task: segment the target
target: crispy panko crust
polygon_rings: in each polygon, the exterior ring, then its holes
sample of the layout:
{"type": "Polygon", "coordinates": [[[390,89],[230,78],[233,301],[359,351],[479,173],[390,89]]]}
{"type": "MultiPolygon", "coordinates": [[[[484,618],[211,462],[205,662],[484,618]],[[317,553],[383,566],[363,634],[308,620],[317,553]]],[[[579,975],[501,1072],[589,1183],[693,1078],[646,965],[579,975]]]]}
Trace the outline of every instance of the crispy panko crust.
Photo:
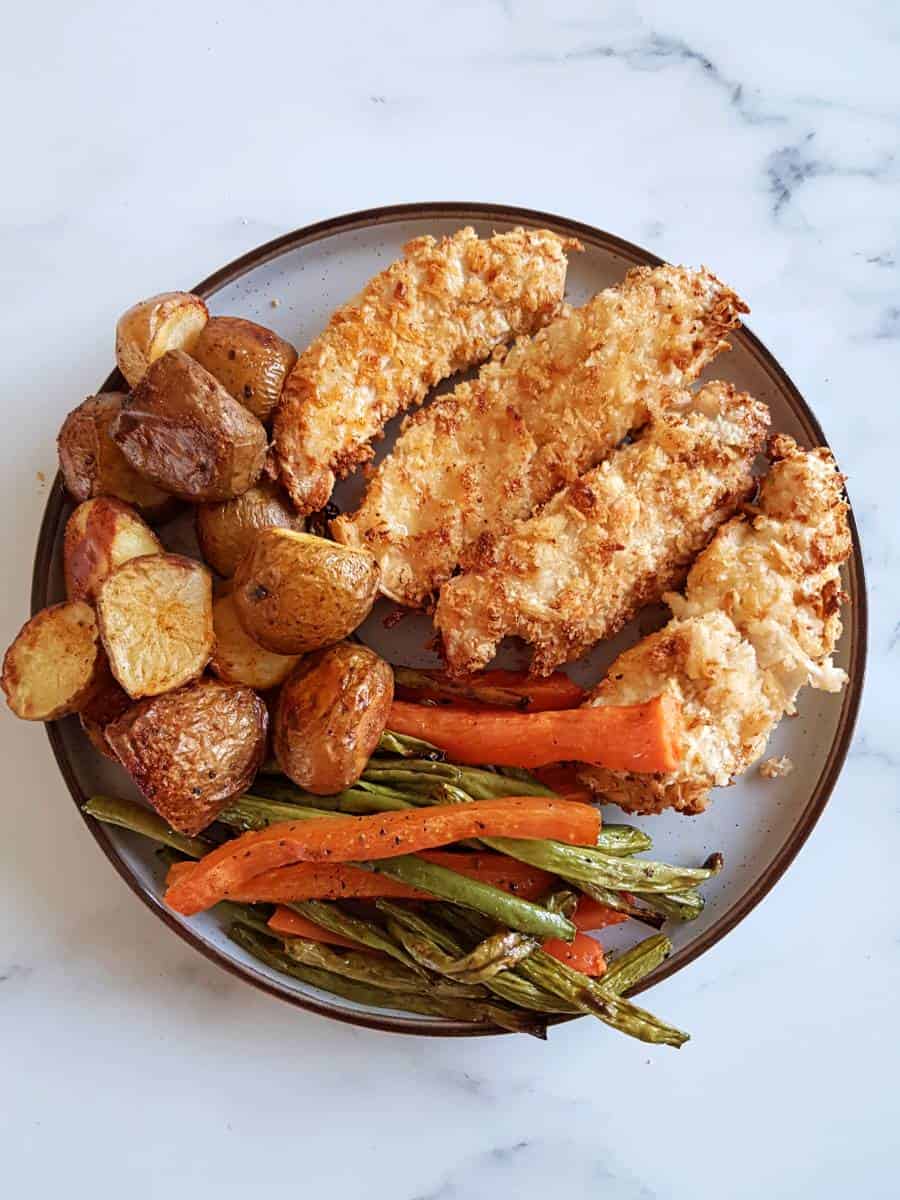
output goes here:
{"type": "Polygon", "coordinates": [[[839,567],[852,550],[842,478],[828,449],[801,450],[791,438],[777,434],[769,448],[774,464],[761,486],[758,504],[722,527],[689,573],[684,596],[666,596],[676,616],[667,626],[618,657],[588,703],[630,703],[669,690],[682,700],[686,727],[684,760],[676,774],[643,777],[584,767],[579,776],[596,792],[632,812],[658,812],[670,807],[691,814],[705,809],[711,787],[725,785],[763,754],[770,732],[785,713],[793,712],[798,691],[805,685],[838,692],[847,678],[830,660],[841,632],[840,609],[842,598],[839,567]]]}
{"type": "Polygon", "coordinates": [[[469,226],[446,238],[421,237],[406,244],[403,257],[370,281],[359,295],[334,313],[326,329],[299,358],[286,382],[274,423],[275,460],[284,483],[301,515],[324,507],[336,480],[372,457],[371,439],[381,436],[386,422],[412,405],[421,403],[429,389],[447,377],[482,362],[498,345],[542,327],[558,313],[562,301],[567,265],[565,251],[580,249],[580,243],[545,230],[517,229],[483,240],[469,226]]]}
{"type": "Polygon", "coordinates": [[[681,408],[669,400],[635,443],[618,448],[601,464],[555,495],[536,516],[519,522],[484,553],[482,565],[443,584],[434,616],[449,668],[458,673],[476,672],[490,661],[504,635],[517,635],[533,646],[532,672],[545,675],[618,631],[643,605],[659,601],[665,592],[680,585],[694,556],[706,545],[718,525],[732,515],[753,490],[751,466],[764,441],[768,423],[768,409],[725,383],[712,383],[692,398],[688,391],[680,394],[681,408]]]}
{"type": "Polygon", "coordinates": [[[338,540],[369,547],[381,564],[383,593],[408,606],[421,606],[461,563],[478,562],[487,546],[516,520],[527,518],[556,492],[602,460],[629,431],[646,423],[650,405],[661,400],[666,389],[691,382],[717,353],[729,345],[723,338],[747,309],[736,295],[708,272],[667,266],[632,270],[621,285],[602,292],[580,309],[568,310],[531,340],[521,339],[502,360],[485,365],[477,378],[408,419],[392,454],[378,467],[359,510],[332,523],[338,540]]]}

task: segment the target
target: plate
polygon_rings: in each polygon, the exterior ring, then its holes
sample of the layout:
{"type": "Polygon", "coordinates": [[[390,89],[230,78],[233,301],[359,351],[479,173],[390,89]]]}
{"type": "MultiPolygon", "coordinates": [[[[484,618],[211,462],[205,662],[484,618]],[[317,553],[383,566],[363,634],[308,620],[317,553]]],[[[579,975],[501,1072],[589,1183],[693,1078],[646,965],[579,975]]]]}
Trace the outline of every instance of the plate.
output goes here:
{"type": "MultiPolygon", "coordinates": [[[[768,782],[752,770],[731,788],[718,790],[708,812],[692,819],[672,813],[632,820],[652,833],[657,856],[674,862],[699,863],[714,849],[725,853],[726,870],[706,887],[707,908],[697,921],[669,928],[675,953],[636,990],[642,991],[691,963],[737,925],[778,881],[812,830],[834,786],[851,740],[862,688],[866,648],[866,597],[862,563],[852,513],[854,552],[845,572],[845,631],[835,660],[849,673],[849,683],[839,698],[809,689],[802,693],[797,717],[781,722],[766,753],[791,755],[796,770],[785,778],[768,782]]],[[[643,249],[588,226],[545,213],[484,204],[438,203],[381,208],[327,220],[269,242],[221,269],[193,289],[207,299],[212,313],[245,316],[273,328],[301,349],[324,327],[332,310],[357,292],[364,282],[398,256],[405,241],[425,233],[444,234],[470,223],[482,235],[519,225],[547,227],[582,240],[584,253],[571,256],[566,297],[575,304],[617,281],[634,265],[657,265],[660,260],[643,249]]],[[[447,1036],[470,1036],[503,1031],[446,1020],[376,1010],[334,997],[268,970],[229,941],[211,913],[187,921],[161,905],[162,870],[148,841],[84,818],[94,838],[131,889],[181,937],[217,964],[268,992],[298,1006],[343,1021],[388,1031],[447,1036]]],[[[806,447],[826,443],[822,429],[787,374],[746,327],[732,336],[733,350],[715,361],[706,376],[728,379],[770,405],[773,429],[788,432],[806,447]]],[[[91,749],[75,717],[47,725],[49,740],[72,797],[79,808],[96,791],[137,796],[123,771],[91,749]]],[[[48,500],[37,547],[32,594],[32,611],[63,598],[61,537],[72,506],[58,475],[48,500]]],[[[383,620],[389,608],[383,600],[360,631],[362,638],[392,661],[424,666],[435,661],[427,649],[431,621],[417,614],[388,629],[383,620]]],[[[647,630],[648,613],[571,670],[582,683],[596,680],[612,656],[647,630]]],[[[341,507],[350,506],[362,485],[352,478],[338,487],[335,498],[341,507]]],[[[162,536],[173,548],[186,549],[184,521],[162,536]]],[[[606,944],[635,940],[629,925],[610,931],[606,944]]],[[[115,371],[97,390],[121,389],[122,381],[115,371]]],[[[517,662],[515,650],[506,652],[506,665],[517,662]]],[[[385,454],[395,428],[378,450],[385,454]]],[[[740,291],[740,279],[726,281],[740,291]]]]}

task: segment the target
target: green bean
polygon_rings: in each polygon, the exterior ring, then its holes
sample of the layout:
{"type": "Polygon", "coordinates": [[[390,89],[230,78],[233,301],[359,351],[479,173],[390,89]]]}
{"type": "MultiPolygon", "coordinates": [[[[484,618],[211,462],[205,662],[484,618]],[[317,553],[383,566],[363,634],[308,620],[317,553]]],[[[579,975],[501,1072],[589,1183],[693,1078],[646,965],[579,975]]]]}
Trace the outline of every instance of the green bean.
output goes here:
{"type": "MultiPolygon", "coordinates": [[[[665,920],[664,914],[656,912],[649,907],[644,907],[633,902],[625,894],[584,881],[566,880],[575,884],[580,891],[608,907],[650,927],[660,929],[665,920]]],[[[559,877],[565,879],[565,875],[559,877]]]]}
{"type": "Polygon", "coordinates": [[[372,758],[362,776],[368,781],[413,790],[426,789],[429,785],[428,780],[449,782],[463,788],[472,799],[484,799],[518,795],[551,796],[557,795],[552,790],[537,781],[529,782],[511,779],[492,771],[481,768],[459,766],[446,762],[434,762],[422,759],[407,760],[400,764],[395,765],[372,758]]]}
{"type": "Polygon", "coordinates": [[[296,962],[272,943],[240,925],[234,925],[227,935],[248,953],[273,969],[289,975],[319,989],[363,1005],[410,1012],[458,1021],[494,1025],[517,1032],[523,1032],[542,1038],[546,1036],[546,1025],[530,1015],[487,1002],[460,998],[440,997],[427,993],[397,993],[342,977],[331,972],[296,962]]]}
{"type": "Polygon", "coordinates": [[[468,684],[454,681],[446,678],[436,681],[427,672],[403,667],[394,667],[395,684],[413,691],[440,691],[463,699],[505,708],[522,709],[528,707],[528,697],[512,689],[482,683],[468,684]]]}
{"type": "Polygon", "coordinates": [[[420,965],[451,979],[474,983],[487,983],[533,952],[541,944],[535,939],[506,930],[498,931],[478,943],[469,953],[455,958],[447,954],[427,938],[389,917],[388,929],[420,965]]]}
{"type": "Polygon", "coordinates": [[[421,739],[385,730],[381,735],[377,749],[380,753],[386,753],[400,756],[404,758],[414,758],[425,759],[433,762],[442,761],[445,756],[444,752],[437,747],[421,739]]]}
{"type": "Polygon", "coordinates": [[[287,821],[325,818],[332,814],[318,809],[295,803],[286,803],[250,793],[246,793],[232,798],[218,815],[217,821],[243,831],[260,830],[271,824],[287,821]]]}
{"type": "Polygon", "coordinates": [[[153,811],[135,802],[103,795],[96,795],[91,797],[83,807],[84,812],[106,824],[111,824],[143,835],[179,851],[192,858],[200,858],[211,849],[210,844],[202,839],[188,837],[174,830],[153,811]]]}
{"type": "Polygon", "coordinates": [[[599,981],[602,987],[613,991],[618,995],[624,994],[659,966],[671,954],[672,944],[665,935],[658,934],[647,938],[608,962],[607,969],[599,981]]]}
{"type": "Polygon", "coordinates": [[[621,857],[626,857],[649,850],[652,845],[652,839],[644,831],[632,826],[621,824],[604,824],[600,831],[596,845],[600,849],[606,853],[621,857]]]}
{"type": "MultiPolygon", "coordinates": [[[[421,992],[426,983],[420,972],[412,971],[392,959],[371,953],[335,948],[303,938],[285,938],[283,947],[286,954],[293,960],[308,966],[317,967],[360,982],[369,983],[392,992],[421,992]]],[[[461,981],[455,993],[448,990],[443,994],[474,998],[485,995],[484,990],[464,986],[465,981],[461,981]]],[[[437,981],[428,981],[427,986],[437,989],[437,981]]]]}
{"type": "Polygon", "coordinates": [[[635,893],[636,897],[657,913],[663,918],[681,922],[691,921],[699,917],[704,910],[705,898],[697,891],[693,889],[681,892],[648,894],[635,893]]]}
{"type": "Polygon", "coordinates": [[[571,942],[576,932],[574,925],[562,915],[549,912],[541,906],[508,893],[500,889],[412,855],[403,856],[361,864],[389,877],[399,880],[439,898],[461,904],[486,914],[499,923],[511,929],[545,938],[557,937],[571,942]]]}
{"type": "Polygon", "coordinates": [[[308,900],[288,904],[287,907],[326,929],[384,954],[421,974],[413,959],[378,925],[374,922],[349,914],[335,902],[308,900]]]}

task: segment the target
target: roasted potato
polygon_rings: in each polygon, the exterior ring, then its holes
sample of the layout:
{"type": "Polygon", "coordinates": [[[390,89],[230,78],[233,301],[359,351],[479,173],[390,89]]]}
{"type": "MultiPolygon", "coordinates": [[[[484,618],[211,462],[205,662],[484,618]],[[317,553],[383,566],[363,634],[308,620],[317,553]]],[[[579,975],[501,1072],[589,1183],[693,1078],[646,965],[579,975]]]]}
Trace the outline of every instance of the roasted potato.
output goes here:
{"type": "Polygon", "coordinates": [[[250,688],[226,684],[207,677],[175,691],[138,703],[106,728],[106,740],[148,801],[174,829],[193,836],[212,822],[230,797],[245,790],[264,760],[268,717],[265,704],[250,688]]]}
{"type": "Polygon", "coordinates": [[[117,566],[135,557],[163,553],[162,545],[150,528],[129,505],[111,497],[98,497],[84,502],[73,511],[66,525],[63,550],[66,593],[70,600],[85,599],[93,603],[100,584],[117,566]]]}
{"type": "Polygon", "coordinates": [[[136,386],[151,364],[168,351],[176,349],[190,352],[209,317],[205,302],[199,297],[185,292],[170,292],[158,295],[134,305],[119,318],[116,330],[116,360],[120,371],[132,388],[136,386]]]}
{"type": "Polygon", "coordinates": [[[259,690],[265,690],[275,687],[284,681],[298,661],[298,656],[284,656],[273,653],[261,647],[248,636],[238,620],[232,595],[225,595],[216,600],[213,606],[213,617],[215,636],[215,647],[210,665],[213,671],[226,682],[243,684],[259,690]]]}
{"type": "Polygon", "coordinates": [[[264,423],[269,420],[280,398],[285,379],[299,357],[293,346],[271,330],[242,318],[225,316],[209,319],[190,353],[203,366],[223,385],[230,394],[264,423]]]}
{"type": "Polygon", "coordinates": [[[101,635],[114,676],[132,698],[157,695],[180,686],[200,675],[211,657],[214,644],[211,575],[202,564],[180,555],[160,554],[131,559],[115,569],[100,586],[97,595],[97,610],[101,635]]]}
{"type": "Polygon", "coordinates": [[[260,529],[271,527],[303,529],[303,520],[296,516],[284,492],[272,481],[264,479],[240,496],[218,503],[196,505],[196,532],[202,555],[206,561],[222,577],[232,577],[241,558],[246,554],[260,529]]]}
{"type": "Polygon", "coordinates": [[[103,678],[97,691],[79,713],[79,720],[86,735],[96,750],[107,757],[116,759],[115,755],[106,741],[105,734],[106,727],[119,717],[133,705],[133,701],[117,682],[112,675],[108,665],[108,661],[104,661],[103,678]]]}
{"type": "Polygon", "coordinates": [[[393,673],[389,665],[366,647],[343,642],[301,660],[281,688],[275,715],[273,744],[276,758],[283,771],[302,788],[319,795],[335,794],[357,782],[385,727],[393,698],[393,673]]]}
{"type": "Polygon", "coordinates": [[[242,494],[257,481],[265,462],[267,436],[263,425],[245,408],[232,398],[216,379],[186,353],[172,350],[154,361],[130,397],[126,399],[113,428],[113,436],[131,465],[154,483],[182,499],[194,501],[221,501],[242,494]]]}
{"type": "Polygon", "coordinates": [[[146,479],[132,467],[112,437],[111,429],[120,412],[125,395],[121,393],[102,393],[88,398],[68,415],[60,430],[57,441],[60,467],[68,490],[75,500],[82,501],[103,495],[113,496],[135,506],[150,519],[163,519],[178,508],[176,499],[146,479]]]}
{"type": "Polygon", "coordinates": [[[233,593],[238,616],[246,632],[262,646],[279,654],[296,654],[314,650],[341,640],[354,630],[370,612],[378,589],[379,567],[367,551],[346,547],[306,533],[279,528],[261,530],[235,572],[233,593]]]}
{"type": "Polygon", "coordinates": [[[78,711],[89,702],[102,681],[105,662],[94,612],[89,604],[79,600],[63,602],[41,610],[25,624],[5,654],[0,680],[10,708],[18,717],[29,720],[52,720],[78,711]]]}

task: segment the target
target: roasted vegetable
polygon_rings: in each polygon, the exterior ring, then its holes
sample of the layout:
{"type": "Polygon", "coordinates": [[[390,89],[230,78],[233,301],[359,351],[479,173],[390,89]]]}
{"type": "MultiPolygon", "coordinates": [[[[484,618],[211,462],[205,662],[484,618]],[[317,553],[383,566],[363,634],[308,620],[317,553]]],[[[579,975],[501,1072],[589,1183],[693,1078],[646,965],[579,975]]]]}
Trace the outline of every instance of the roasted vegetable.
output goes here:
{"type": "Polygon", "coordinates": [[[41,610],[25,624],[5,654],[1,682],[10,708],[18,717],[29,720],[52,720],[77,711],[89,702],[103,679],[105,662],[94,612],[85,601],[67,601],[41,610]]]}
{"type": "Polygon", "coordinates": [[[120,317],[116,331],[116,357],[119,370],[133,389],[153,362],[169,350],[191,350],[208,319],[208,310],[203,300],[193,294],[181,292],[169,292],[152,297],[133,306],[120,317]]]}
{"type": "Polygon", "coordinates": [[[218,598],[213,605],[213,620],[215,636],[215,646],[210,666],[223,681],[242,684],[264,691],[277,686],[286,679],[298,662],[298,656],[287,656],[275,654],[261,647],[246,634],[237,617],[233,596],[229,594],[218,598]]]}
{"type": "Polygon", "coordinates": [[[106,727],[119,717],[133,704],[132,700],[111,674],[108,661],[105,659],[102,671],[102,679],[96,691],[84,707],[80,709],[79,720],[86,735],[96,750],[105,756],[114,760],[117,758],[106,741],[105,733],[106,727]]]}
{"type": "Polygon", "coordinates": [[[66,592],[69,599],[94,601],[100,584],[116,567],[135,557],[162,553],[163,548],[157,537],[134,510],[120,500],[110,497],[99,497],[83,502],[73,511],[66,525],[63,551],[66,592]]]}
{"type": "Polygon", "coordinates": [[[196,532],[202,555],[208,564],[220,575],[227,578],[233,575],[238,564],[250,548],[261,529],[272,527],[302,530],[303,522],[294,512],[285,494],[279,486],[271,481],[262,480],[241,495],[226,501],[196,505],[196,532]]]}
{"type": "Polygon", "coordinates": [[[393,694],[393,675],[390,667],[372,651],[360,645],[341,643],[301,661],[282,686],[276,710],[273,743],[275,755],[284,772],[300,786],[316,794],[328,795],[346,789],[359,778],[383,731],[393,694]]]}
{"type": "Polygon", "coordinates": [[[246,788],[264,759],[268,713],[261,699],[250,689],[205,678],[183,688],[137,703],[105,730],[108,743],[148,801],[174,829],[193,837],[210,823],[230,797],[246,788]]]}
{"type": "Polygon", "coordinates": [[[271,330],[243,318],[222,316],[210,319],[203,329],[190,354],[222,384],[231,395],[248,409],[262,422],[267,422],[279,401],[285,379],[297,360],[297,353],[293,346],[271,330]]]}
{"type": "Polygon", "coordinates": [[[125,395],[121,393],[102,393],[88,398],[68,415],[61,428],[57,439],[59,463],[68,491],[76,501],[83,501],[103,495],[115,497],[136,507],[149,519],[163,520],[178,508],[177,500],[144,477],[131,466],[112,436],[112,427],[119,415],[125,395]]]}
{"type": "Polygon", "coordinates": [[[204,566],[190,559],[170,553],[133,558],[119,567],[101,584],[97,599],[98,618],[103,641],[114,676],[132,698],[156,695],[173,689],[200,675],[209,660],[214,646],[211,576],[204,566]]]}
{"type": "Polygon", "coordinates": [[[369,614],[376,595],[379,571],[368,552],[349,549],[310,534],[279,528],[262,530],[234,574],[234,596],[239,619],[249,635],[261,645],[279,654],[298,654],[322,648],[348,636],[369,614]]]}
{"type": "Polygon", "coordinates": [[[256,482],[263,468],[267,442],[265,428],[251,413],[231,397],[212,375],[186,354],[175,349],[154,362],[123,406],[113,428],[114,438],[133,467],[157,485],[183,499],[193,501],[221,501],[241,494],[256,482]]]}

